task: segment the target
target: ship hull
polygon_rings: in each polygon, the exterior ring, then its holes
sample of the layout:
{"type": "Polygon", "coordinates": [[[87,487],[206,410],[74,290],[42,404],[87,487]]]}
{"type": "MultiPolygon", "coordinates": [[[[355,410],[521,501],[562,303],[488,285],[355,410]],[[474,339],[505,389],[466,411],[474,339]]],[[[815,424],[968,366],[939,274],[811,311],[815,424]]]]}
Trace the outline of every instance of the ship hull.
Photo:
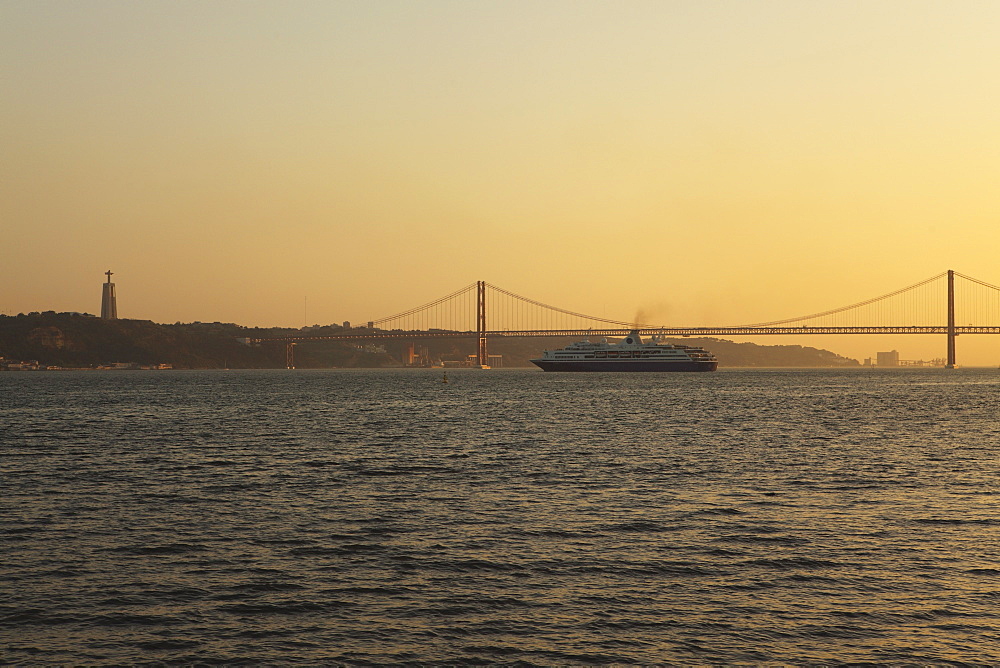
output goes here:
{"type": "Polygon", "coordinates": [[[713,361],[631,360],[556,360],[534,359],[531,362],[545,371],[572,372],[695,372],[716,371],[719,362],[713,361]]]}

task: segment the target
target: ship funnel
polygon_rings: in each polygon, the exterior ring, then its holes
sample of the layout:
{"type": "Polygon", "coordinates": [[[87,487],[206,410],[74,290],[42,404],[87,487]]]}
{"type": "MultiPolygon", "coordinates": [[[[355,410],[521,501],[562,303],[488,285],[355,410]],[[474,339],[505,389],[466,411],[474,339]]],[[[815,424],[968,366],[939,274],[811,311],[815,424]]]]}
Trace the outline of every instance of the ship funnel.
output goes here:
{"type": "Polygon", "coordinates": [[[621,343],[628,344],[635,344],[642,345],[643,342],[638,330],[632,330],[621,343]]]}

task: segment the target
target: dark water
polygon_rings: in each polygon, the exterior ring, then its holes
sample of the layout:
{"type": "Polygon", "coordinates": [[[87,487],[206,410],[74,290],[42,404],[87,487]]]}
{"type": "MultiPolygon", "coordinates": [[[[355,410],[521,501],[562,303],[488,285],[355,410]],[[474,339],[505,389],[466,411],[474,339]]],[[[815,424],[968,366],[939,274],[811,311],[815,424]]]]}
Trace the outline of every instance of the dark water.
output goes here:
{"type": "Polygon", "coordinates": [[[13,372],[0,375],[0,638],[5,662],[86,664],[156,662],[201,663],[649,664],[874,662],[915,664],[1000,661],[1000,370],[728,371],[711,374],[545,374],[535,371],[452,371],[446,386],[439,371],[221,372],[13,372]]]}

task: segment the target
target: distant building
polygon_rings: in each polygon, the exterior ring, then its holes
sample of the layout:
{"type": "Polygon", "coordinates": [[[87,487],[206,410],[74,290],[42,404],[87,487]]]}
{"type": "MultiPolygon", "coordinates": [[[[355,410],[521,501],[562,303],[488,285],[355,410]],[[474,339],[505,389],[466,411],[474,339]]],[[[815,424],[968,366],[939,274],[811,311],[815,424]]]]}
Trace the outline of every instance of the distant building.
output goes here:
{"type": "Polygon", "coordinates": [[[350,329],[351,327],[351,323],[348,321],[344,321],[342,326],[343,326],[344,329],[350,329]]]}
{"type": "Polygon", "coordinates": [[[101,314],[101,319],[118,319],[117,312],[115,289],[115,284],[111,282],[111,277],[112,273],[109,269],[106,273],[108,280],[103,286],[103,290],[101,314]]]}
{"type": "MultiPolygon", "coordinates": [[[[498,355],[488,354],[487,357],[488,361],[487,365],[491,368],[501,368],[503,365],[503,355],[498,355]]],[[[478,366],[478,354],[471,354],[467,356],[466,366],[474,367],[478,366]]]]}
{"type": "Polygon", "coordinates": [[[30,360],[24,361],[14,360],[10,360],[0,357],[0,370],[37,370],[43,368],[37,360],[30,360]]]}
{"type": "Polygon", "coordinates": [[[877,355],[876,362],[878,367],[896,367],[900,366],[899,353],[894,350],[887,352],[878,352],[877,355]]]}

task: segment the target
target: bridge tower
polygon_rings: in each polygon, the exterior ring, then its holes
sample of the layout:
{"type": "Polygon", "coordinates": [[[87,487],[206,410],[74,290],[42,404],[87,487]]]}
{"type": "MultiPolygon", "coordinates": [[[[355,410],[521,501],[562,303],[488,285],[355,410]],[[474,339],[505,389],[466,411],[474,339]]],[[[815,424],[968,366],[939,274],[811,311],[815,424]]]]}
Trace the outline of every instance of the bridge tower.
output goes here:
{"type": "Polygon", "coordinates": [[[486,334],[486,285],[485,281],[477,281],[477,322],[478,344],[478,365],[482,368],[488,368],[489,359],[488,358],[486,334]]]}
{"type": "Polygon", "coordinates": [[[955,315],[954,270],[948,270],[947,275],[947,359],[946,369],[952,369],[956,368],[956,342],[955,315]]]}

